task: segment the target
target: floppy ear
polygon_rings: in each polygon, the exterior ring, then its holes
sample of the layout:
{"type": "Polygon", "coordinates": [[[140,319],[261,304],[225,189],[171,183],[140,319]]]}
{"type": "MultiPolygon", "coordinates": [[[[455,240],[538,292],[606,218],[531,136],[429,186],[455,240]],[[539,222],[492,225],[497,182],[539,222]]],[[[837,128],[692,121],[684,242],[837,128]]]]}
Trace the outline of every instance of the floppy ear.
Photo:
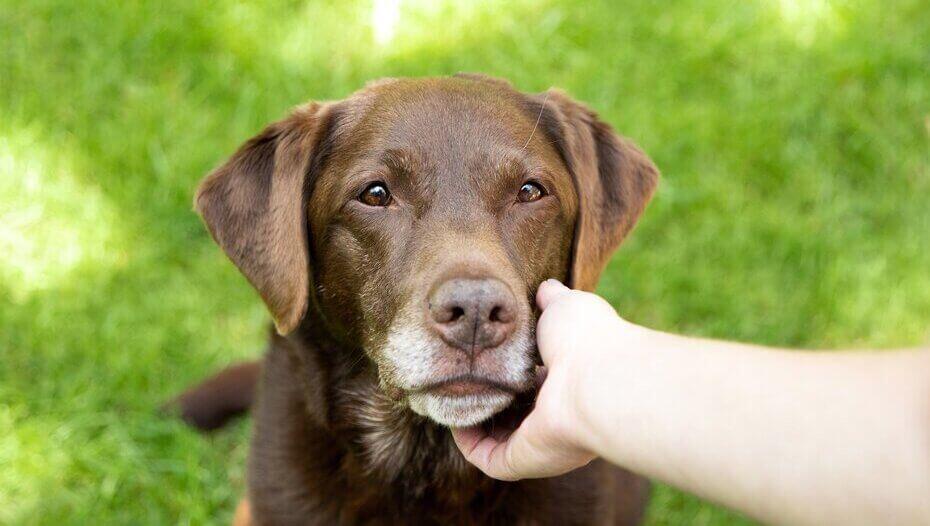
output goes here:
{"type": "Polygon", "coordinates": [[[309,289],[309,261],[305,206],[311,183],[311,163],[320,141],[329,106],[312,103],[295,109],[289,117],[270,125],[239,148],[227,162],[207,176],[198,188],[195,204],[213,238],[259,293],[272,314],[278,333],[285,334],[295,329],[307,310],[309,289]]]}
{"type": "Polygon", "coordinates": [[[561,154],[573,177],[579,201],[568,282],[572,288],[592,291],[612,254],[635,224],[655,190],[659,176],[658,169],[646,155],[630,141],[617,135],[609,125],[599,120],[595,113],[557,90],[551,90],[537,99],[540,123],[561,154]]]}

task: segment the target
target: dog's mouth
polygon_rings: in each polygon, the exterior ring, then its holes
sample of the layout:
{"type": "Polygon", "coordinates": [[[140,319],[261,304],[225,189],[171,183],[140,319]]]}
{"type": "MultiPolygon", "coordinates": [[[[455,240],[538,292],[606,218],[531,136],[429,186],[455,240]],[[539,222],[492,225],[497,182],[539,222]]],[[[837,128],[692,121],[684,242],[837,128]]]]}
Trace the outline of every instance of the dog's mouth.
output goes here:
{"type": "Polygon", "coordinates": [[[471,374],[461,375],[431,383],[413,390],[413,392],[424,393],[447,397],[457,397],[502,394],[516,394],[520,389],[501,382],[471,374]]]}
{"type": "Polygon", "coordinates": [[[439,424],[451,427],[463,427],[477,424],[487,420],[510,406],[520,393],[526,390],[521,386],[513,385],[482,376],[466,374],[446,378],[442,380],[429,383],[407,391],[410,405],[414,412],[428,417],[439,424]]]}

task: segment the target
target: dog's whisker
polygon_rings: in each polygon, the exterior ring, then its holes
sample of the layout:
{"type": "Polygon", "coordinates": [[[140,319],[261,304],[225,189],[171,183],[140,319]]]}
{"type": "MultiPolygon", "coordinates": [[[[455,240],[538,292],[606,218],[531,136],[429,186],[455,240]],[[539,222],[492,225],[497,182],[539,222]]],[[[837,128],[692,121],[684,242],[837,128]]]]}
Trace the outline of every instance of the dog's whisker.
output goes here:
{"type": "Polygon", "coordinates": [[[543,102],[542,103],[533,128],[529,137],[526,142],[523,146],[522,150],[525,150],[534,136],[539,124],[545,107],[550,95],[550,91],[546,91],[543,102]]]}

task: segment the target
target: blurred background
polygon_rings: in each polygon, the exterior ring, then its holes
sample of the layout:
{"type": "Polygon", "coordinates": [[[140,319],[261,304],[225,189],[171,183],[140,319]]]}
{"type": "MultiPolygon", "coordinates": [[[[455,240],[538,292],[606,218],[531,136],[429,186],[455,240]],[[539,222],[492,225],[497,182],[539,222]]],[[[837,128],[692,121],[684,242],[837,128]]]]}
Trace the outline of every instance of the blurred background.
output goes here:
{"type": "MultiPolygon", "coordinates": [[[[474,71],[504,77],[525,91],[564,88],[646,149],[663,172],[661,187],[632,237],[613,259],[599,290],[630,320],[660,329],[761,343],[812,348],[913,345],[930,342],[930,7],[926,0],[725,0],[672,2],[424,0],[209,2],[176,1],[0,0],[0,524],[226,524],[241,493],[249,421],[207,438],[155,413],[160,402],[228,363],[258,355],[265,339],[267,316],[257,296],[209,238],[190,205],[197,181],[266,123],[307,99],[340,99],[374,78],[474,71]]],[[[669,488],[658,487],[650,509],[648,524],[741,524],[747,520],[669,488]]]]}

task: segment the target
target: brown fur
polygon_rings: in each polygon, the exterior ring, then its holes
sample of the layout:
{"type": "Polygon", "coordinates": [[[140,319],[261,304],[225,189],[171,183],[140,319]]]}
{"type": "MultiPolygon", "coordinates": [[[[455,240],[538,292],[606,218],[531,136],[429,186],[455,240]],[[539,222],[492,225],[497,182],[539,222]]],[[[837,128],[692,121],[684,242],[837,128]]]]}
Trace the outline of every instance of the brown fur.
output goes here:
{"type": "MultiPolygon", "coordinates": [[[[249,141],[203,183],[196,202],[212,235],[263,297],[277,324],[262,370],[248,474],[249,501],[243,513],[259,524],[511,524],[635,524],[643,514],[649,483],[623,470],[598,462],[561,477],[508,483],[490,480],[464,461],[446,429],[411,411],[392,349],[384,346],[404,306],[417,305],[424,288],[455,275],[495,275],[530,306],[539,282],[554,276],[591,291],[614,248],[623,240],[650,197],[659,174],[647,157],[582,106],[559,92],[526,96],[499,80],[466,74],[457,78],[379,81],[342,102],[304,106],[249,141]],[[404,195],[403,210],[385,211],[361,207],[351,199],[373,171],[404,195]],[[509,206],[509,193],[530,175],[541,180],[554,197],[526,207],[509,206]]],[[[532,404],[532,393],[524,392],[508,410],[484,424],[490,426],[521,417],[532,404]]],[[[491,350],[478,366],[492,373],[511,358],[491,350]]],[[[252,393],[249,381],[216,381],[225,393],[252,393]]],[[[459,367],[460,355],[444,351],[438,364],[450,370],[459,367]]],[[[195,389],[180,398],[183,411],[187,402],[198,400],[195,389]]],[[[535,318],[524,316],[520,322],[531,328],[535,318]]]]}

